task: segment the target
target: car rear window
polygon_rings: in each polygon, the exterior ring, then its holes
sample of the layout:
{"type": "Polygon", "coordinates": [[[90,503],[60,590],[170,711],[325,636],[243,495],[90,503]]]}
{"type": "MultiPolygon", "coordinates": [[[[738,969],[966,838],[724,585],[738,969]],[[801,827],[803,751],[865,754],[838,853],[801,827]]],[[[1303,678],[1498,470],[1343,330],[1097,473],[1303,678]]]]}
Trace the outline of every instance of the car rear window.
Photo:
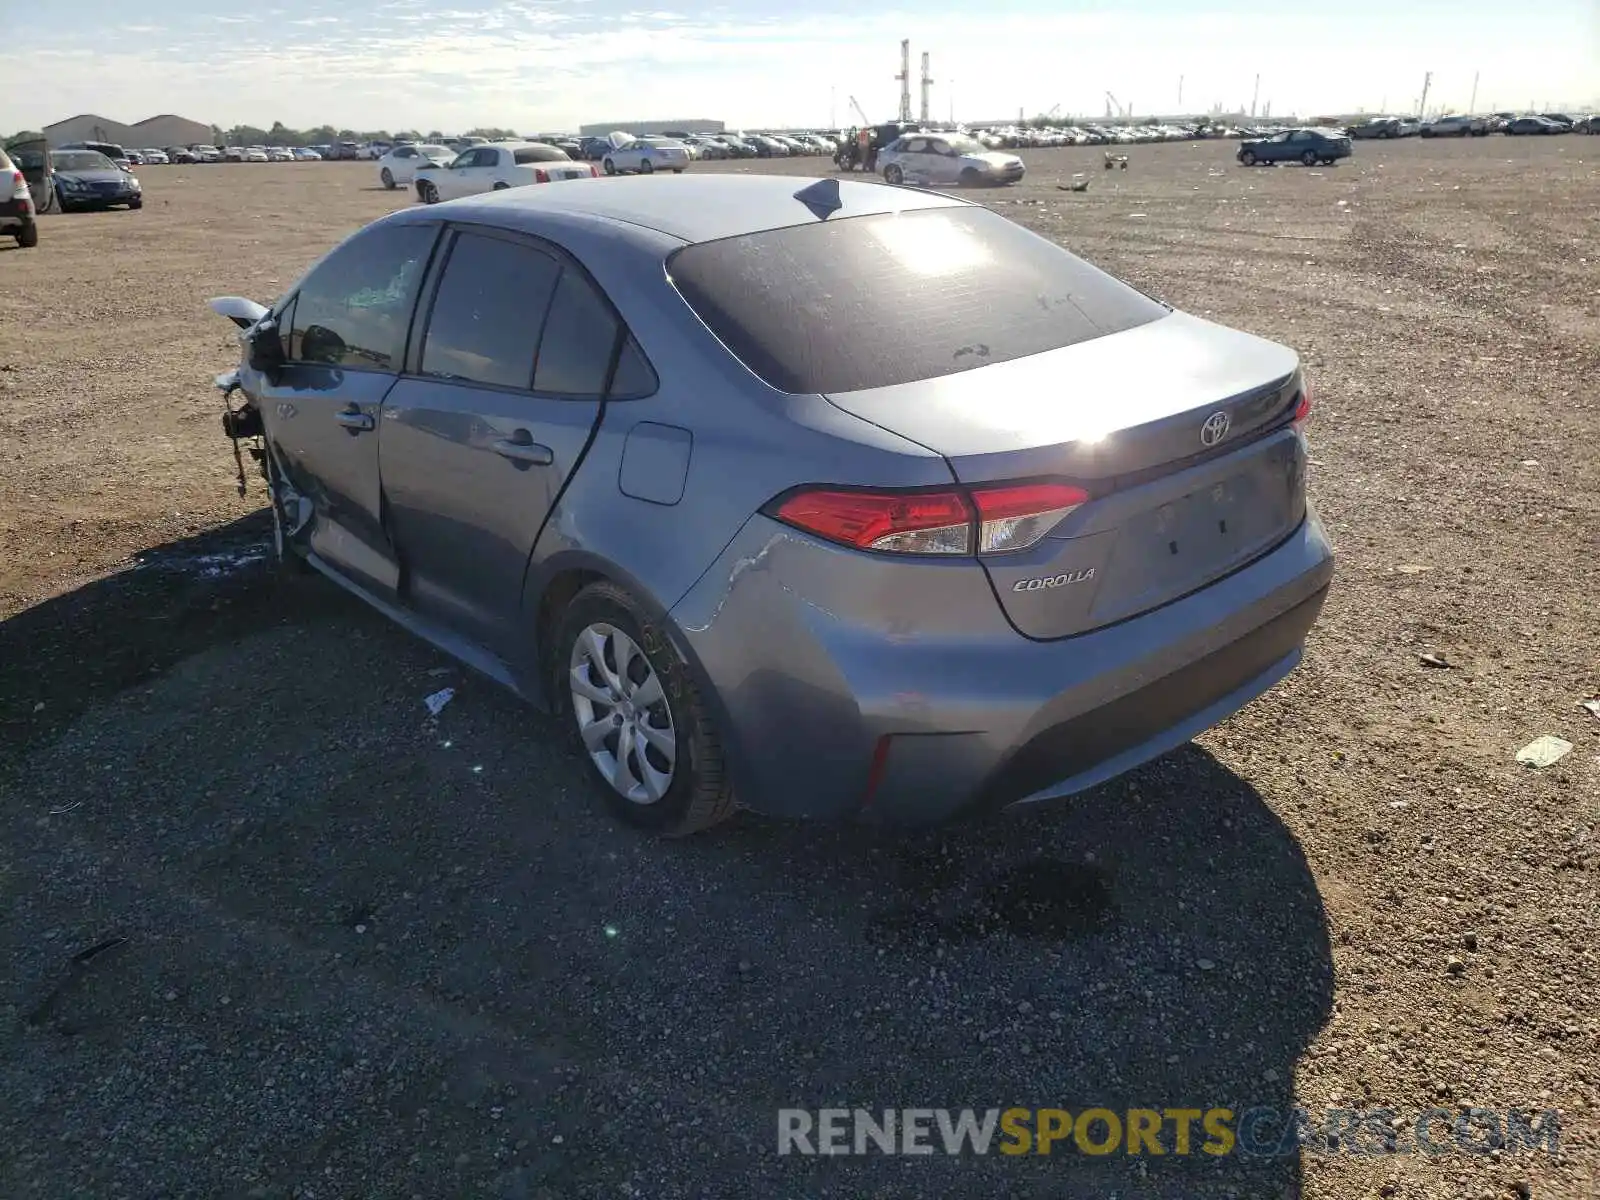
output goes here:
{"type": "Polygon", "coordinates": [[[519,148],[514,151],[514,160],[518,165],[538,162],[570,161],[568,154],[557,147],[545,145],[539,145],[519,148]]]}
{"type": "Polygon", "coordinates": [[[668,267],[675,286],[706,325],[743,364],[772,387],[787,393],[836,393],[917,382],[1048,351],[1147,324],[1171,310],[1053,243],[981,206],[928,209],[817,222],[688,246],[673,254],[668,267]]]}

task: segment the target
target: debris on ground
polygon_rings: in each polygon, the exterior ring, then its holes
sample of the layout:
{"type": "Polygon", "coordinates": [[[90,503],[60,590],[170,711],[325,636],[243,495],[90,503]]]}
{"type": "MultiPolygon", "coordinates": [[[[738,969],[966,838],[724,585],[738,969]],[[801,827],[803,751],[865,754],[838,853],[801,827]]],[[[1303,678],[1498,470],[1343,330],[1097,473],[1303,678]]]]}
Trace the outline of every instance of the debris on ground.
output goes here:
{"type": "Polygon", "coordinates": [[[1578,707],[1586,710],[1593,715],[1600,719],[1600,697],[1589,697],[1578,702],[1578,707]]]}
{"type": "Polygon", "coordinates": [[[1418,657],[1421,664],[1438,669],[1452,669],[1455,665],[1447,660],[1443,655],[1431,651],[1419,653],[1418,657]]]}
{"type": "Polygon", "coordinates": [[[1551,735],[1543,735],[1523,747],[1517,752],[1516,762],[1535,769],[1550,766],[1564,757],[1573,749],[1572,743],[1551,735]]]}
{"type": "Polygon", "coordinates": [[[446,687],[425,697],[423,701],[431,716],[437,717],[446,705],[450,703],[455,694],[455,688],[446,687]]]}

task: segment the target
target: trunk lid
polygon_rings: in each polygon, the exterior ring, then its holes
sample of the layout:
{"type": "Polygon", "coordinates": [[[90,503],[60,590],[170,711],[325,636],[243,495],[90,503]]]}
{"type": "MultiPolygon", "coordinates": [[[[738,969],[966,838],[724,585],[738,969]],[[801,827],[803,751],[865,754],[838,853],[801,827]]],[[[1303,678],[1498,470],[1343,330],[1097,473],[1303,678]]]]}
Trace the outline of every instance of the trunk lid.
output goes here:
{"type": "Polygon", "coordinates": [[[1135,328],[1049,352],[920,382],[828,397],[836,406],[941,453],[964,485],[1046,478],[1077,484],[1091,496],[1034,546],[1016,553],[981,557],[1000,604],[1020,633],[1037,640],[1070,636],[1132,617],[1196,590],[1257,558],[1297,527],[1304,515],[1305,442],[1289,423],[1300,393],[1299,363],[1293,350],[1180,312],[1135,328]]]}

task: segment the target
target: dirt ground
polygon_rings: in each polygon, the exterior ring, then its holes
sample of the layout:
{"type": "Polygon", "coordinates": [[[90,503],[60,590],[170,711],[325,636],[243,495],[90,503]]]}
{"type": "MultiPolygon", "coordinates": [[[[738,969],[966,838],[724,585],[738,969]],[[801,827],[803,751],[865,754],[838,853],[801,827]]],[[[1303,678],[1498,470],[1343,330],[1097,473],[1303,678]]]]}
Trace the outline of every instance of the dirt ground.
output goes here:
{"type": "MultiPolygon", "coordinates": [[[[237,355],[230,327],[203,308],[215,293],[271,299],[341,235],[405,202],[361,163],[146,168],[143,212],[47,217],[37,250],[0,249],[0,927],[0,1196],[30,1197],[1301,1197],[1583,1197],[1600,1196],[1600,721],[1577,703],[1600,690],[1600,206],[1600,141],[1567,137],[1363,144],[1339,168],[1238,168],[1226,143],[1131,147],[1128,171],[1102,172],[1098,150],[1029,152],[1026,184],[979,198],[1178,306],[1297,346],[1315,384],[1312,490],[1339,552],[1338,580],[1298,673],[1195,745],[1069,803],[976,826],[906,836],[751,819],[683,844],[657,844],[611,826],[555,728],[317,580],[279,583],[264,569],[260,484],[240,501],[209,378],[237,355]],[[1394,1109],[1404,1135],[1428,1108],[1560,1111],[1559,1145],[1468,1154],[1439,1123],[1441,1153],[1355,1154],[1346,1142],[1281,1156],[778,1157],[776,1110],[823,1106],[1130,1107],[1394,1109]],[[1555,766],[1519,767],[1517,748],[1546,733],[1575,745],[1555,766]],[[436,721],[420,698],[445,684],[459,691],[436,721]]],[[[816,158],[774,168],[824,173],[816,158]]]]}

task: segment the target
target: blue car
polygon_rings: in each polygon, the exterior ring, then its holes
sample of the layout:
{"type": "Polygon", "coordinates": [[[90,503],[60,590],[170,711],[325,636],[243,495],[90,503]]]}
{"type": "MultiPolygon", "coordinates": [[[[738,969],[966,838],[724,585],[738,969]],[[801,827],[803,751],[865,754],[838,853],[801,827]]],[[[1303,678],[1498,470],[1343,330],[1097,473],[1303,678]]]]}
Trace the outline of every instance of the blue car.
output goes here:
{"type": "Polygon", "coordinates": [[[87,150],[58,150],[51,152],[52,173],[60,211],[121,206],[136,210],[142,207],[142,190],[138,179],[99,152],[87,150]]]}
{"type": "Polygon", "coordinates": [[[1246,167],[1264,163],[1297,161],[1308,167],[1319,164],[1331,165],[1338,160],[1352,156],[1352,140],[1342,132],[1336,134],[1313,128],[1299,128],[1283,131],[1266,138],[1242,141],[1237,157],[1240,163],[1246,167]]]}

